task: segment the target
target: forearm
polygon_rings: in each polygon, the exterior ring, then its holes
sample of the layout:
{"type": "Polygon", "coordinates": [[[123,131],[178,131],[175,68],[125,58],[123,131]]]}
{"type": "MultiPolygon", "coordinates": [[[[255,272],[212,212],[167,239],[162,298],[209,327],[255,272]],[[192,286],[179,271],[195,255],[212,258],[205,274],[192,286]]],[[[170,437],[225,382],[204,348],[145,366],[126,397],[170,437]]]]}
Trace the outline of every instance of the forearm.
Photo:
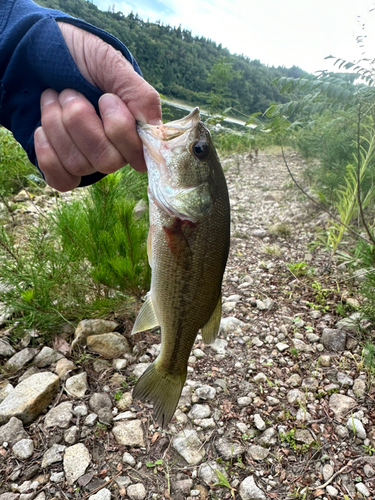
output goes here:
{"type": "MultiPolygon", "coordinates": [[[[56,21],[57,20],[73,24],[94,34],[113,46],[123,54],[127,60],[131,62],[135,70],[140,74],[139,67],[125,46],[114,37],[82,21],[74,19],[59,11],[42,8],[30,0],[0,0],[0,124],[12,131],[15,137],[26,151],[31,161],[37,166],[34,144],[34,131],[41,124],[40,97],[44,89],[51,88],[59,92],[67,88],[75,89],[85,95],[98,112],[98,100],[103,92],[85,79],[78,70],[72,58],[56,21]]],[[[98,173],[85,178],[84,184],[93,182],[104,175],[98,173]]]]}

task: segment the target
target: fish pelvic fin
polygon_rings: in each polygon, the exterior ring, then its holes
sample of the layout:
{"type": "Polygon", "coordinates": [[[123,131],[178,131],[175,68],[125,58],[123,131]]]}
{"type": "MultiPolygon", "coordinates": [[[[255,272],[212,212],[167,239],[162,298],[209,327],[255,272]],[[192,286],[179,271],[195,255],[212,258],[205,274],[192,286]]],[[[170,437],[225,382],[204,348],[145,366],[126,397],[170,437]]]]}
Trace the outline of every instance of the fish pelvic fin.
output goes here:
{"type": "Polygon", "coordinates": [[[133,327],[132,331],[132,335],[136,333],[151,329],[157,326],[159,326],[159,322],[156,316],[154,308],[152,301],[150,292],[147,292],[146,299],[139,312],[133,327]]]}
{"type": "Polygon", "coordinates": [[[204,343],[209,344],[213,343],[217,337],[220,325],[222,309],[222,298],[220,293],[220,296],[216,306],[209,320],[206,324],[201,330],[201,332],[204,343]]]}
{"type": "Polygon", "coordinates": [[[186,372],[179,375],[175,375],[167,372],[159,367],[156,361],[149,366],[137,382],[133,391],[133,399],[139,399],[145,402],[149,402],[153,403],[154,411],[154,418],[162,428],[166,427],[172,418],[177,406],[186,377],[186,372]]]}

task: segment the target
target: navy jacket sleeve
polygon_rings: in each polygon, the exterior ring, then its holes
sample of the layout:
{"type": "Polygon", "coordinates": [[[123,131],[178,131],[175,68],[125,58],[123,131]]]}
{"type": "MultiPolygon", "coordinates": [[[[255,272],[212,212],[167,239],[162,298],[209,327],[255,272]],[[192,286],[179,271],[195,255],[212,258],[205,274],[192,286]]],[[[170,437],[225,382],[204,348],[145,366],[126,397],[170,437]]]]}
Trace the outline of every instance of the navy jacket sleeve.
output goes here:
{"type": "MultiPolygon", "coordinates": [[[[71,88],[83,93],[95,107],[98,113],[98,100],[103,92],[88,82],[80,73],[72,58],[56,21],[67,22],[96,35],[119,50],[132,65],[137,73],[141,73],[136,61],[126,47],[115,37],[81,20],[75,19],[60,11],[40,7],[31,0],[0,0],[0,124],[12,131],[13,135],[26,151],[31,162],[37,166],[33,137],[35,129],[41,124],[40,105],[40,96],[45,89],[52,88],[59,92],[66,88],[71,88]]],[[[105,175],[96,173],[82,178],[81,186],[95,182],[105,175]]]]}

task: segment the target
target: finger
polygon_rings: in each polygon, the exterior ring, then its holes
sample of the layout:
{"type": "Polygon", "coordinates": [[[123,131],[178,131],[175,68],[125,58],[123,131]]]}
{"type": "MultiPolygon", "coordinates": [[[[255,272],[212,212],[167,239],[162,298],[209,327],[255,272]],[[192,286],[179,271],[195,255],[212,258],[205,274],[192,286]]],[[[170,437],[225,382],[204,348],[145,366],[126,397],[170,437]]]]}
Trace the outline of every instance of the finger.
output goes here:
{"type": "Polygon", "coordinates": [[[56,189],[63,192],[71,190],[78,186],[81,180],[81,177],[73,175],[66,171],[49,141],[42,127],[35,129],[34,138],[35,149],[40,170],[43,172],[47,184],[56,189]]]}
{"type": "Polygon", "coordinates": [[[78,148],[70,135],[64,125],[62,117],[62,108],[59,99],[58,93],[52,89],[48,89],[41,94],[41,121],[44,132],[57,155],[61,163],[68,172],[76,176],[81,176],[93,173],[95,170],[87,159],[78,148]]]}
{"type": "Polygon", "coordinates": [[[71,89],[66,89],[59,94],[59,101],[62,107],[62,121],[68,133],[74,140],[75,145],[87,159],[89,163],[93,166],[95,170],[108,174],[116,171],[125,165],[127,161],[111,142],[106,135],[104,130],[102,121],[96,113],[94,106],[81,94],[71,89]]]}
{"type": "Polygon", "coordinates": [[[152,124],[160,124],[162,115],[160,97],[157,91],[135,72],[134,68],[119,51],[96,36],[72,25],[62,22],[58,22],[66,43],[71,54],[80,71],[85,78],[104,92],[118,95],[127,105],[136,120],[152,124]]]}
{"type": "Polygon", "coordinates": [[[142,143],[136,131],[136,126],[134,117],[125,104],[118,96],[111,94],[104,94],[99,100],[99,107],[105,132],[111,142],[121,153],[127,160],[133,168],[141,172],[146,171],[146,165],[144,160],[142,143]]]}

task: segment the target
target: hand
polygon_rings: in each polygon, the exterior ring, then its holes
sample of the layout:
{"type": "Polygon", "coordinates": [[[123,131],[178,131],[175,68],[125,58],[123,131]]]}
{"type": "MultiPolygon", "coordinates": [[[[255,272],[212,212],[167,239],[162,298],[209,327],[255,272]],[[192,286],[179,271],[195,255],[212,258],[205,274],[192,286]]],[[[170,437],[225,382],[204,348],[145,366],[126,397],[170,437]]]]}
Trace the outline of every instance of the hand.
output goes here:
{"type": "Polygon", "coordinates": [[[136,120],[153,124],[161,124],[161,112],[160,99],[157,91],[135,72],[132,66],[120,52],[96,36],[70,24],[58,22],[66,43],[73,58],[82,75],[92,84],[106,93],[99,99],[100,119],[92,105],[83,94],[71,89],[65,89],[59,94],[51,88],[44,91],[41,97],[41,126],[34,132],[35,148],[39,166],[49,185],[61,191],[68,191],[78,186],[82,176],[98,171],[106,174],[114,172],[128,163],[138,171],[146,171],[141,141],[136,131],[136,120]]]}

